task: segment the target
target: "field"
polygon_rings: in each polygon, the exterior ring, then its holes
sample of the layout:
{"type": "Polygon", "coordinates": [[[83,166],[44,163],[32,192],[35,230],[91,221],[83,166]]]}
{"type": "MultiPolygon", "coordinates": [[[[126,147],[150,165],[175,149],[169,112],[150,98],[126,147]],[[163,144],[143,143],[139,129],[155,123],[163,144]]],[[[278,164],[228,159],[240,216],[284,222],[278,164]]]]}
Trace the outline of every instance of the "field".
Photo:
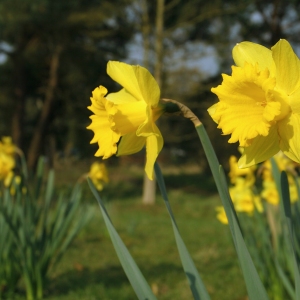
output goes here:
{"type": "MultiPolygon", "coordinates": [[[[102,193],[107,203],[107,209],[116,228],[140,268],[146,279],[159,299],[193,299],[186,278],[182,269],[173,234],[170,219],[162,199],[157,190],[157,200],[155,206],[146,206],[141,203],[142,181],[142,175],[141,168],[127,167],[122,171],[126,172],[126,179],[121,180],[123,173],[113,167],[109,169],[112,179],[111,184],[102,193]]],[[[232,242],[228,227],[218,222],[215,217],[215,208],[220,202],[212,182],[208,177],[202,177],[193,171],[186,172],[184,167],[179,170],[166,170],[166,184],[169,191],[169,197],[180,231],[212,299],[233,300],[247,299],[245,287],[239,267],[237,257],[232,242]]],[[[92,206],[95,212],[93,219],[76,239],[60,263],[50,272],[50,281],[45,290],[45,300],[80,300],[137,299],[124,273],[116,255],[103,221],[100,211],[86,185],[84,192],[83,202],[87,203],[92,206]]],[[[57,172],[57,181],[64,185],[60,172],[57,172]]]]}

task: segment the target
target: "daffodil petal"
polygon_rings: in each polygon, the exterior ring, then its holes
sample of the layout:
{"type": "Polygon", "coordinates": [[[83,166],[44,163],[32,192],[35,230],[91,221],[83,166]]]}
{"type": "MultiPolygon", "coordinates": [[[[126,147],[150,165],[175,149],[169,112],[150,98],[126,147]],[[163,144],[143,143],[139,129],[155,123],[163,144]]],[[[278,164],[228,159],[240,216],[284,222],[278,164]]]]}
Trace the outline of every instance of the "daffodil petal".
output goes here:
{"type": "Polygon", "coordinates": [[[88,109],[92,111],[95,114],[100,114],[105,113],[104,110],[105,110],[104,103],[106,101],[102,100],[104,99],[107,92],[107,90],[105,87],[101,86],[100,86],[96,88],[95,88],[92,93],[92,97],[90,99],[92,104],[89,107],[88,105],[88,109]]]}
{"type": "Polygon", "coordinates": [[[108,158],[117,152],[117,143],[119,140],[121,134],[112,131],[110,122],[109,121],[106,108],[111,108],[113,111],[113,103],[106,100],[104,96],[107,92],[106,87],[100,86],[93,91],[93,96],[91,99],[92,104],[87,108],[95,114],[89,117],[93,122],[86,128],[94,131],[94,136],[90,143],[98,143],[99,147],[98,151],[95,154],[95,156],[103,156],[103,160],[104,159],[108,158]]]}
{"type": "Polygon", "coordinates": [[[121,91],[115,93],[111,93],[106,96],[106,100],[107,99],[115,104],[133,103],[138,101],[137,100],[135,97],[134,97],[124,89],[119,90],[121,91]]]}
{"type": "Polygon", "coordinates": [[[135,132],[127,134],[123,136],[122,136],[121,140],[118,146],[117,156],[128,155],[136,153],[140,151],[144,147],[146,142],[146,138],[144,137],[138,137],[135,132]]]}
{"type": "Polygon", "coordinates": [[[298,114],[291,113],[289,118],[285,118],[280,122],[278,122],[278,130],[280,138],[280,148],[287,157],[296,162],[300,163],[300,131],[298,130],[300,127],[300,115],[298,114]]]}
{"type": "Polygon", "coordinates": [[[214,105],[210,106],[207,110],[209,114],[213,120],[214,122],[218,124],[219,118],[214,118],[214,115],[217,109],[219,103],[215,103],[214,105]]]}
{"type": "Polygon", "coordinates": [[[270,128],[268,136],[264,137],[265,136],[258,136],[254,138],[251,145],[247,147],[245,147],[241,157],[238,162],[238,166],[241,168],[245,168],[257,164],[270,158],[274,155],[280,151],[279,143],[279,139],[276,126],[270,128]]]}
{"type": "Polygon", "coordinates": [[[276,67],[276,78],[277,86],[283,90],[289,95],[294,91],[300,87],[300,63],[299,59],[288,42],[282,38],[277,44],[272,47],[272,53],[273,57],[276,67]]]}
{"type": "Polygon", "coordinates": [[[259,135],[267,136],[270,128],[270,121],[273,121],[276,116],[280,114],[280,104],[274,102],[265,100],[272,100],[271,95],[267,94],[268,89],[274,88],[275,84],[275,80],[269,77],[269,70],[259,71],[256,66],[246,63],[244,68],[232,66],[232,76],[224,75],[222,85],[211,89],[218,97],[220,102],[213,106],[209,111],[212,115],[213,120],[218,123],[218,128],[221,128],[224,134],[232,134],[229,142],[232,143],[239,141],[241,147],[249,146],[249,141],[259,135]]]}
{"type": "Polygon", "coordinates": [[[163,139],[161,134],[159,130],[155,124],[154,123],[155,134],[151,135],[146,138],[146,162],[145,171],[147,175],[150,180],[153,180],[153,170],[155,161],[163,146],[163,139]]]}
{"type": "Polygon", "coordinates": [[[102,118],[101,116],[96,115],[92,115],[90,118],[93,122],[86,128],[91,130],[94,132],[94,136],[90,143],[98,143],[99,147],[98,151],[95,154],[95,156],[103,156],[103,160],[104,159],[108,158],[117,152],[117,142],[118,142],[120,138],[120,134],[117,133],[111,130],[109,122],[108,123],[107,118],[105,115],[106,118],[102,118]]]}
{"type": "Polygon", "coordinates": [[[152,114],[152,110],[148,108],[146,112],[147,114],[144,122],[141,124],[136,132],[136,133],[138,136],[142,136],[146,137],[156,133],[155,132],[156,128],[157,128],[154,121],[153,122],[152,114]]]}
{"type": "Polygon", "coordinates": [[[295,113],[300,114],[300,86],[298,89],[294,91],[292,95],[289,97],[288,97],[290,104],[291,109],[293,113],[295,113]]]}
{"type": "Polygon", "coordinates": [[[117,82],[122,86],[139,101],[144,101],[148,104],[154,107],[157,105],[160,97],[160,90],[157,83],[153,77],[148,70],[140,66],[134,66],[128,65],[124,63],[113,61],[109,61],[107,67],[107,72],[110,77],[117,82]]]}
{"type": "Polygon", "coordinates": [[[116,106],[117,110],[117,111],[113,118],[116,127],[121,134],[122,135],[124,135],[137,130],[141,124],[143,124],[147,118],[147,106],[145,102],[143,101],[139,101],[134,103],[130,103],[120,104],[116,106]]]}
{"type": "Polygon", "coordinates": [[[244,67],[245,62],[255,65],[258,64],[261,71],[265,70],[267,68],[272,76],[275,75],[275,66],[273,61],[272,54],[271,50],[261,45],[245,41],[247,42],[238,43],[233,49],[232,53],[234,61],[237,66],[244,67]]]}

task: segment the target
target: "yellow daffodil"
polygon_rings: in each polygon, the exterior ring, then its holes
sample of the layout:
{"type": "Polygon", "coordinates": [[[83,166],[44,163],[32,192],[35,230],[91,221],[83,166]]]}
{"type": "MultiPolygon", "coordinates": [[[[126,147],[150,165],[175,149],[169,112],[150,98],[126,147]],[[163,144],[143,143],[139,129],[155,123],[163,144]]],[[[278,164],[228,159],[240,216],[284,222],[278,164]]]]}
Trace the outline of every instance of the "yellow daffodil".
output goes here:
{"type": "Polygon", "coordinates": [[[232,69],[232,76],[223,74],[223,83],[211,91],[219,97],[219,102],[208,109],[214,121],[218,123],[218,128],[222,129],[223,134],[231,134],[230,143],[238,142],[244,150],[239,161],[239,167],[248,167],[270,158],[281,150],[291,159],[299,163],[300,158],[300,62],[287,40],[281,40],[270,50],[260,45],[249,42],[243,42],[235,46],[233,50],[233,58],[236,64],[232,69]]]}
{"type": "Polygon", "coordinates": [[[263,189],[261,193],[262,198],[269,203],[273,205],[278,205],[279,201],[279,196],[275,182],[276,181],[272,181],[268,180],[267,181],[263,181],[263,189]]]}
{"type": "Polygon", "coordinates": [[[228,220],[223,206],[218,206],[217,208],[216,206],[217,215],[217,219],[222,223],[226,225],[227,223],[228,225],[228,220]]]}
{"type": "Polygon", "coordinates": [[[13,144],[12,139],[11,137],[6,136],[1,138],[0,147],[0,151],[4,152],[9,155],[14,155],[16,152],[17,147],[13,144]]]}
{"type": "Polygon", "coordinates": [[[259,213],[262,213],[264,211],[264,207],[263,206],[261,197],[257,195],[255,195],[253,199],[254,205],[256,209],[259,213]]]}
{"type": "Polygon", "coordinates": [[[250,214],[253,213],[254,209],[255,209],[259,212],[263,212],[263,208],[260,197],[253,192],[253,190],[247,181],[247,179],[243,177],[238,177],[237,176],[235,185],[229,188],[229,192],[236,211],[239,212],[245,212],[250,214]]]}
{"type": "Polygon", "coordinates": [[[99,148],[94,156],[102,156],[104,160],[115,154],[118,156],[136,153],[146,146],[146,163],[145,170],[149,178],[153,180],[153,167],[156,159],[163,146],[163,139],[160,131],[156,125],[155,122],[163,112],[163,108],[159,105],[160,91],[158,84],[148,70],[140,66],[134,66],[119,62],[113,61],[109,61],[107,67],[107,74],[124,88],[119,91],[120,92],[107,94],[107,89],[102,86],[97,87],[93,92],[91,99],[92,104],[88,108],[95,114],[90,117],[92,122],[87,128],[94,132],[94,137],[90,143],[98,143],[99,148]]]}
{"type": "Polygon", "coordinates": [[[235,185],[229,188],[229,192],[236,211],[239,212],[244,212],[251,213],[253,212],[255,207],[254,200],[255,196],[252,191],[250,187],[248,186],[246,181],[243,177],[238,177],[235,185]]]}
{"type": "Polygon", "coordinates": [[[249,187],[253,186],[255,182],[255,178],[254,171],[256,168],[256,166],[252,166],[249,168],[240,169],[238,166],[237,159],[237,157],[232,155],[229,159],[229,163],[230,171],[228,175],[229,175],[231,183],[234,184],[235,184],[238,177],[246,176],[245,177],[247,186],[249,187]]]}
{"type": "MultiPolygon", "coordinates": [[[[261,196],[268,202],[274,205],[278,205],[279,201],[279,195],[276,184],[273,177],[272,172],[272,165],[270,160],[268,160],[263,163],[262,168],[263,190],[262,188],[261,196]]],[[[297,202],[298,198],[298,193],[294,175],[292,174],[296,174],[295,168],[295,164],[281,152],[280,152],[274,156],[277,165],[280,171],[286,171],[287,173],[291,203],[297,202]]]]}
{"type": "Polygon", "coordinates": [[[287,171],[285,172],[295,175],[293,176],[297,176],[297,173],[295,169],[297,164],[286,156],[282,151],[279,151],[274,157],[280,171],[287,171]]]}
{"type": "Polygon", "coordinates": [[[109,183],[108,173],[106,168],[104,164],[102,164],[104,163],[94,162],[91,166],[88,176],[90,177],[97,190],[101,191],[102,189],[103,191],[104,183],[109,183]]]}
{"type": "Polygon", "coordinates": [[[8,154],[5,152],[0,150],[0,181],[3,181],[5,186],[9,186],[13,177],[13,169],[15,166],[15,161],[13,156],[8,154]]]}

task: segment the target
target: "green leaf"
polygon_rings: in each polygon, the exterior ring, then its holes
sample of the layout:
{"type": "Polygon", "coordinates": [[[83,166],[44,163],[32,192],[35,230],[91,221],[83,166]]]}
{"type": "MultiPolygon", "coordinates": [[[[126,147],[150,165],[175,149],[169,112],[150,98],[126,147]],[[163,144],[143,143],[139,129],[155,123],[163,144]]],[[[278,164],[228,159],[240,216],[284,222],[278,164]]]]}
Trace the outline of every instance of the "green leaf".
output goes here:
{"type": "Polygon", "coordinates": [[[45,158],[42,156],[40,157],[39,158],[36,172],[36,176],[35,193],[35,199],[38,199],[41,190],[43,178],[44,166],[45,162],[45,158]]]}
{"type": "Polygon", "coordinates": [[[299,267],[295,251],[294,234],[294,230],[293,226],[291,209],[289,187],[288,180],[286,172],[282,172],[281,175],[281,187],[282,199],[284,211],[285,218],[288,229],[288,231],[290,246],[292,252],[293,258],[293,265],[295,281],[296,296],[295,300],[300,300],[300,278],[299,267]]]}
{"type": "Polygon", "coordinates": [[[36,190],[40,198],[34,198],[29,190],[26,194],[22,193],[21,189],[17,189],[15,198],[11,196],[8,189],[4,189],[0,204],[0,227],[3,220],[10,230],[10,234],[14,241],[14,247],[17,255],[13,262],[18,265],[19,273],[21,273],[26,287],[27,299],[41,299],[48,272],[51,267],[60,259],[67,249],[71,242],[82,227],[89,221],[91,214],[86,213],[79,205],[80,204],[81,194],[79,186],[75,186],[74,190],[71,197],[71,201],[65,201],[66,199],[62,197],[51,205],[51,201],[54,197],[54,172],[50,170],[45,190],[42,186],[43,162],[41,158],[38,173],[38,178],[34,187],[38,186],[36,190]],[[41,193],[44,189],[46,193],[41,193]]]}
{"type": "Polygon", "coordinates": [[[178,249],[182,264],[190,286],[194,299],[198,299],[209,300],[210,298],[208,293],[200,277],[192,259],[182,239],[180,234],[169,202],[167,193],[163,177],[160,169],[157,163],[155,163],[155,173],[160,190],[171,219],[174,233],[178,249]]]}
{"type": "Polygon", "coordinates": [[[232,203],[229,193],[225,175],[223,170],[219,163],[207,133],[203,125],[196,126],[197,132],[204,149],[207,158],[220,196],[227,216],[231,232],[245,281],[248,294],[250,300],[267,300],[268,298],[267,293],[258,274],[248,250],[243,237],[237,216],[232,203]]]}
{"type": "Polygon", "coordinates": [[[147,300],[156,299],[152,291],[128,250],[115,229],[111,221],[103,203],[98,193],[91,180],[88,177],[88,183],[92,192],[97,200],[110,236],[116,252],[118,256],[124,270],[139,300],[147,300]]]}
{"type": "Polygon", "coordinates": [[[295,295],[294,287],[292,286],[288,277],[282,268],[278,261],[276,257],[274,257],[274,261],[277,272],[286,290],[290,296],[291,299],[295,299],[296,296],[295,295]]]}
{"type": "Polygon", "coordinates": [[[49,207],[53,196],[54,190],[54,180],[55,176],[54,171],[55,170],[51,169],[48,174],[46,190],[45,197],[45,205],[47,209],[47,211],[49,207]]]}

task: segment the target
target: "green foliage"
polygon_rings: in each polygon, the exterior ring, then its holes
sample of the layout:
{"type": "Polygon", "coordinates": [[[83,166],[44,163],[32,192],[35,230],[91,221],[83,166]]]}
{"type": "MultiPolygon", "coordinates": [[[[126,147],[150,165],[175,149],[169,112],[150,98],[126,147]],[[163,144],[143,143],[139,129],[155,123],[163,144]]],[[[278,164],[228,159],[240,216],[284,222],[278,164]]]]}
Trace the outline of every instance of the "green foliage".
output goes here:
{"type": "MultiPolygon", "coordinates": [[[[240,219],[246,242],[264,285],[268,292],[270,299],[299,299],[299,287],[300,237],[299,227],[300,211],[300,202],[297,201],[291,205],[290,203],[289,188],[285,171],[281,173],[274,159],[272,159],[272,171],[280,197],[279,207],[265,202],[263,214],[256,212],[251,216],[247,216],[246,214],[240,215],[240,219]]],[[[298,177],[294,180],[298,185],[298,177]]]]}
{"type": "Polygon", "coordinates": [[[267,214],[272,218],[272,223],[276,225],[274,231],[274,226],[267,221],[267,216],[256,212],[252,220],[241,218],[241,225],[229,195],[226,180],[221,166],[219,177],[217,171],[218,162],[208,137],[202,125],[196,128],[200,138],[206,154],[220,194],[226,213],[246,284],[248,293],[250,299],[268,299],[268,295],[272,299],[299,299],[300,295],[299,286],[300,281],[299,270],[300,257],[299,246],[300,242],[299,227],[299,200],[291,208],[289,190],[289,186],[286,173],[284,172],[280,173],[279,169],[274,160],[272,160],[272,166],[273,174],[280,196],[280,208],[279,212],[267,210],[267,214]]]}
{"type": "MultiPolygon", "coordinates": [[[[21,276],[21,272],[19,268],[18,260],[19,258],[14,239],[11,231],[9,227],[1,213],[0,215],[0,266],[1,266],[0,271],[0,298],[1,300],[3,295],[11,296],[12,295],[21,276]]],[[[1,202],[3,201],[5,206],[7,201],[10,201],[9,197],[2,197],[1,202]]]]}
{"type": "MultiPolygon", "coordinates": [[[[203,125],[195,127],[203,145],[206,154],[220,195],[228,218],[234,243],[239,259],[250,299],[268,299],[266,291],[259,277],[244,240],[239,222],[228,192],[228,188],[222,168],[219,170],[219,164],[209,139],[203,125]]],[[[179,233],[174,216],[170,207],[162,176],[158,166],[156,166],[156,171],[160,188],[171,218],[178,249],[185,273],[188,278],[190,286],[194,299],[210,299],[199,275],[179,233]]],[[[145,294],[138,291],[140,290],[134,287],[137,280],[133,280],[136,276],[140,276],[144,283],[144,278],[140,271],[136,272],[136,270],[128,267],[130,265],[135,264],[127,249],[120,239],[117,233],[112,225],[99,197],[91,183],[89,182],[93,192],[100,205],[101,210],[105,217],[107,228],[112,238],[114,246],[123,267],[139,299],[145,299],[145,294]],[[116,236],[119,243],[114,242],[116,236]]]]}
{"type": "Polygon", "coordinates": [[[185,245],[181,236],[173,213],[169,202],[167,193],[163,177],[160,169],[158,165],[159,164],[155,164],[155,173],[159,187],[166,205],[166,207],[170,216],[174,233],[175,238],[181,261],[191,289],[194,299],[198,300],[199,299],[206,300],[210,299],[209,295],[203,283],[201,278],[198,273],[197,269],[185,245]]]}
{"type": "Polygon", "coordinates": [[[156,298],[151,290],[150,286],[148,285],[141,272],[137,266],[134,260],[131,256],[125,245],[118,234],[113,225],[106,210],[102,201],[95,187],[90,179],[88,179],[89,185],[99,205],[108,231],[114,246],[123,268],[137,296],[139,300],[147,299],[151,300],[155,300],[156,298]]]}
{"type": "MultiPolygon", "coordinates": [[[[181,264],[168,214],[162,197],[158,194],[155,206],[146,206],[141,203],[140,196],[133,196],[127,195],[127,197],[110,197],[109,203],[105,202],[105,206],[117,231],[155,293],[156,297],[161,300],[174,300],[191,299],[192,295],[181,264]]],[[[78,300],[84,299],[107,300],[114,299],[131,300],[137,298],[123,270],[108,233],[98,205],[91,194],[92,205],[95,212],[95,217],[81,232],[64,258],[53,270],[50,275],[50,281],[45,293],[45,300],[78,300]]],[[[215,219],[215,207],[220,201],[216,194],[208,196],[205,192],[202,198],[195,194],[169,187],[168,194],[181,233],[194,261],[196,266],[199,270],[212,299],[232,300],[245,298],[246,293],[238,263],[227,228],[215,219]],[[229,288],[234,283],[235,289],[229,288]]],[[[122,178],[115,180],[115,187],[119,182],[121,187],[128,181],[122,178]]],[[[118,174],[123,173],[127,175],[128,168],[118,169],[118,174]]],[[[100,195],[102,199],[108,190],[104,190],[100,195]]],[[[183,173],[177,178],[185,178],[183,173]]]]}
{"type": "MultiPolygon", "coordinates": [[[[46,284],[50,269],[58,263],[80,230],[85,226],[92,216],[91,210],[84,209],[80,203],[81,197],[81,187],[78,185],[75,186],[70,196],[62,193],[56,196],[54,186],[54,174],[53,169],[49,171],[45,187],[43,184],[43,169],[44,163],[41,157],[39,164],[36,179],[34,183],[28,185],[24,183],[19,184],[15,183],[8,189],[3,189],[0,201],[0,225],[4,230],[4,236],[1,235],[1,239],[6,238],[7,242],[0,243],[0,258],[6,268],[0,273],[2,284],[2,290],[8,289],[11,294],[15,288],[21,276],[26,289],[27,300],[43,299],[43,291],[46,284]]],[[[27,178],[23,178],[25,182],[27,178]]]]}
{"type": "MultiPolygon", "coordinates": [[[[270,234],[270,230],[261,220],[256,223],[261,226],[258,230],[262,247],[258,247],[253,242],[254,239],[252,235],[252,245],[249,241],[249,238],[244,236],[241,225],[229,194],[228,187],[223,169],[219,163],[207,134],[202,124],[195,127],[198,134],[208,160],[220,196],[226,213],[232,237],[246,285],[248,295],[250,300],[262,300],[275,299],[284,299],[288,296],[296,300],[300,299],[299,251],[298,237],[295,228],[299,223],[298,218],[299,216],[298,207],[293,214],[290,203],[289,189],[287,177],[286,173],[279,174],[278,167],[274,172],[274,178],[278,185],[278,189],[281,193],[282,211],[280,219],[280,230],[277,238],[276,236],[278,249],[274,252],[271,246],[271,241],[267,238],[270,234]],[[291,283],[289,277],[292,273],[295,281],[291,283]],[[287,263],[288,267],[286,271],[284,263],[287,263]],[[254,251],[256,246],[259,250],[254,251]],[[292,216],[297,216],[295,220],[292,216]],[[279,277],[279,282],[275,277],[279,277]]],[[[162,175],[158,166],[156,164],[155,169],[157,179],[172,222],[175,238],[180,256],[194,299],[210,299],[205,287],[187,250],[179,233],[175,219],[169,203],[162,175]]],[[[140,293],[139,289],[135,285],[141,279],[147,291],[149,291],[148,287],[143,276],[138,269],[138,273],[134,268],[127,267],[132,264],[137,268],[132,258],[127,249],[114,228],[104,207],[94,187],[90,184],[90,186],[100,205],[102,213],[104,216],[107,228],[111,236],[116,251],[123,267],[139,299],[145,299],[145,293],[140,293]]]]}
{"type": "Polygon", "coordinates": [[[223,168],[220,166],[208,136],[203,125],[201,125],[196,127],[196,129],[208,160],[220,196],[227,216],[233,240],[237,253],[247,288],[248,295],[250,300],[261,299],[268,299],[266,291],[258,274],[244,240],[239,221],[238,219],[229,194],[228,187],[224,173],[223,168]]]}
{"type": "MultiPolygon", "coordinates": [[[[240,215],[240,220],[247,246],[257,268],[258,272],[267,291],[270,299],[295,299],[294,271],[292,250],[290,247],[288,229],[280,211],[272,205],[266,204],[264,213],[258,213],[257,211],[251,216],[245,215],[247,214],[240,215]],[[273,228],[268,219],[277,224],[273,228]]],[[[292,211],[295,212],[295,203],[292,208],[292,211]]]]}

